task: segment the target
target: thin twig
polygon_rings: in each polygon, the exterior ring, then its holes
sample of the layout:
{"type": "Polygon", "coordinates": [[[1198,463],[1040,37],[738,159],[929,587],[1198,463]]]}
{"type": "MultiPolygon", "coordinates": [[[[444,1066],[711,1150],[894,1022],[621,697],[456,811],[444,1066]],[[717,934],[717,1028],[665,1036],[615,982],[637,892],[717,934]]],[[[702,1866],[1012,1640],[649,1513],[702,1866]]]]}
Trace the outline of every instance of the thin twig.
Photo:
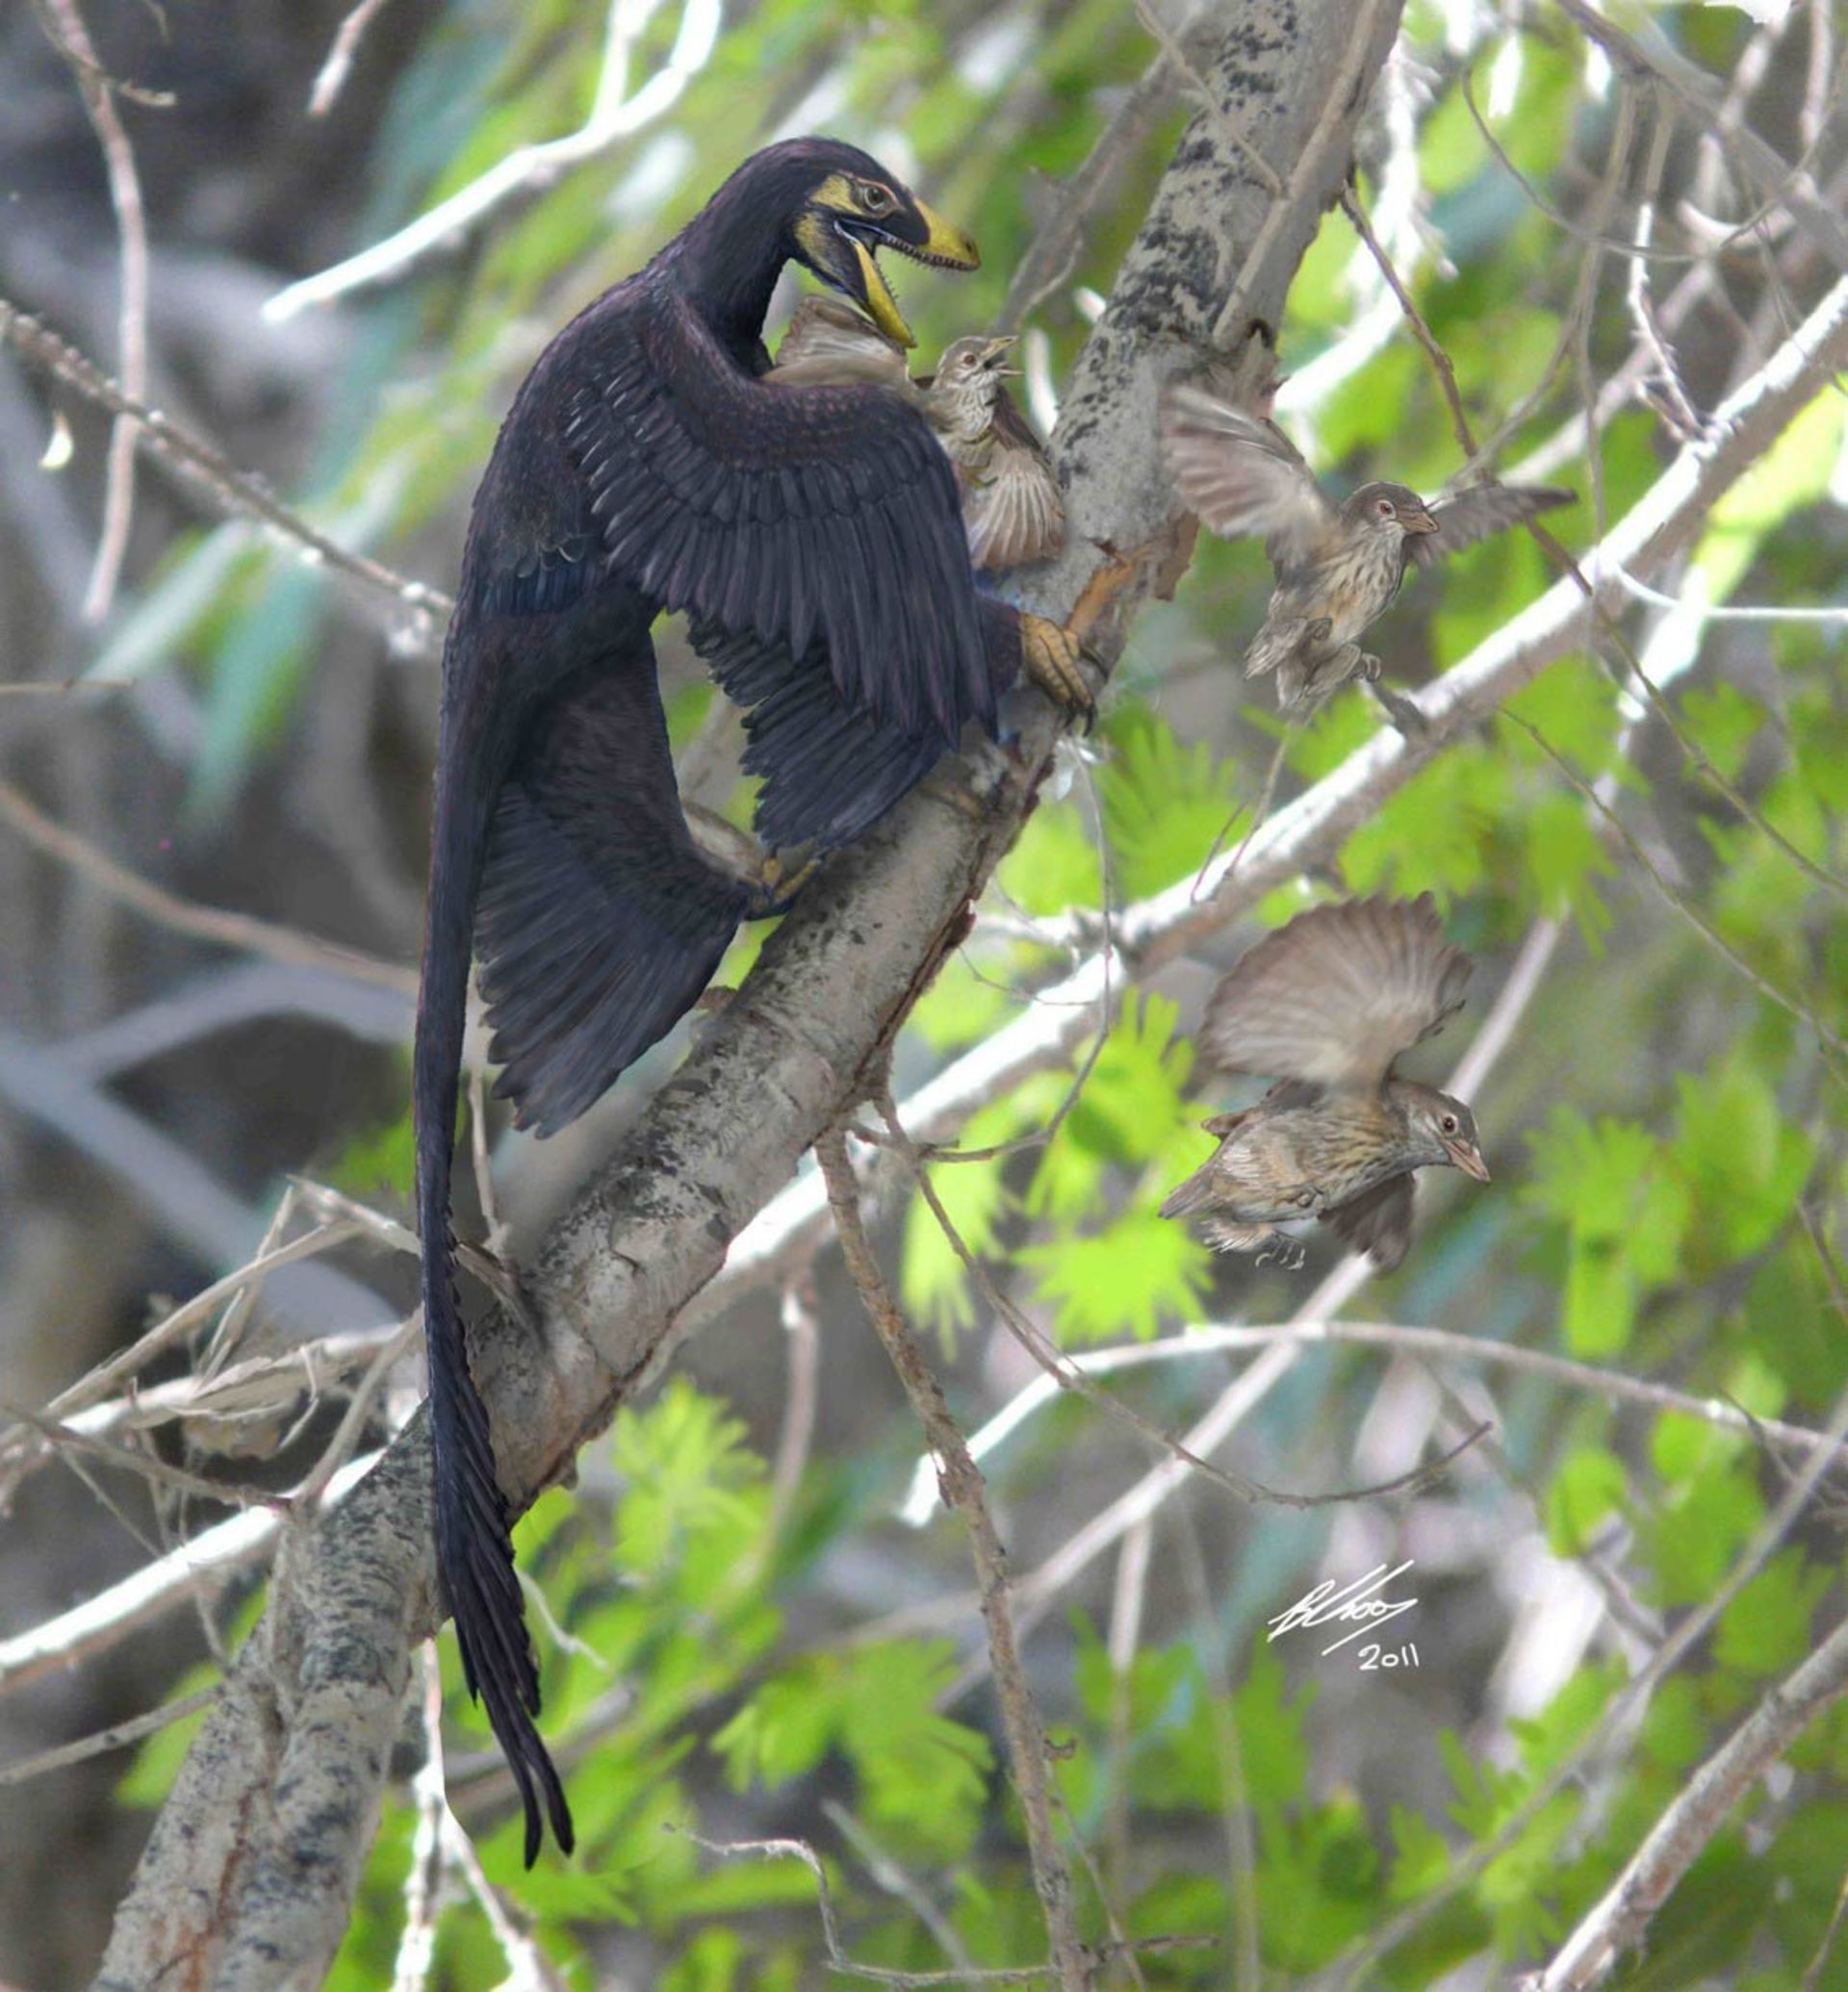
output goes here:
{"type": "Polygon", "coordinates": [[[331,110],[346,81],[359,44],[372,21],[384,6],[386,0],[360,0],[342,20],[327,54],[312,84],[307,114],[312,117],[322,117],[331,110]]]}
{"type": "Polygon", "coordinates": [[[197,939],[285,963],[334,972],[414,999],[418,983],[417,971],[273,922],[188,901],[141,878],[82,837],[47,817],[13,783],[0,779],[0,818],[38,849],[54,857],[116,900],[161,926],[197,939]]]}
{"type": "MultiPolygon", "coordinates": [[[[39,9],[56,26],[55,41],[67,56],[75,55],[74,74],[104,159],[117,232],[120,279],[117,329],[119,369],[125,398],[139,401],[147,392],[148,250],[144,204],[133,150],[116,110],[111,89],[74,0],[36,0],[39,9]]],[[[118,410],[113,426],[108,455],[102,527],[83,609],[87,621],[100,622],[112,607],[133,516],[137,422],[131,414],[118,410]]]]}
{"type": "Polygon", "coordinates": [[[434,1968],[439,1898],[443,1875],[443,1823],[447,1808],[442,1738],[442,1687],[434,1642],[427,1642],[419,1654],[417,1671],[425,1755],[412,1780],[411,1793],[415,1817],[408,1866],[402,1890],[404,1909],[392,1976],[392,1992],[424,1992],[434,1968]]]}
{"type": "MultiPolygon", "coordinates": [[[[1253,1352],[1278,1345],[1354,1345],[1526,1373],[1607,1401],[1633,1404],[1655,1412],[1673,1411],[1743,1437],[1761,1437],[1807,1454],[1828,1442],[1822,1431],[1749,1414],[1727,1400],[1701,1396],[1622,1371],[1473,1334],[1398,1323],[1322,1316],[1271,1324],[1194,1325],[1155,1341],[1097,1347],[1070,1354],[1066,1360],[1090,1374],[1101,1376],[1166,1363],[1253,1352]]],[[[980,1465],[1040,1409],[1060,1395],[1058,1383],[1043,1374],[1031,1380],[971,1436],[968,1446],[980,1465]]],[[[900,1514],[910,1525],[921,1525],[935,1510],[931,1462],[920,1460],[900,1514]]]]}
{"type": "Polygon", "coordinates": [[[835,1130],[815,1145],[845,1264],[938,1461],[942,1497],[963,1520],[977,1571],[984,1622],[1015,1784],[1020,1797],[1035,1886],[1047,1926],[1052,1962],[1064,1992],[1087,1992],[1092,1971],[1075,1924],[1069,1871],[1053,1828],[1046,1734],[1014,1640],[1007,1558],[988,1509],[984,1485],[932,1371],[897,1306],[864,1231],[857,1181],[848,1162],[844,1136],[835,1130]]]}
{"type": "Polygon", "coordinates": [[[1812,1030],[1834,1077],[1848,1085],[1848,1075],[1836,1061],[1848,1059],[1848,1043],[1823,1022],[1815,1008],[1777,987],[1748,962],[1691,900],[1663,874],[1621,817],[1586,779],[1522,716],[1506,709],[1501,717],[1523,731],[1615,833],[1664,897],[1701,934],[1710,947],[1768,1001],[1812,1030]]]}
{"type": "Polygon", "coordinates": [[[677,39],[660,69],[631,95],[628,90],[629,63],[660,0],[612,0],[607,10],[603,62],[591,113],[579,130],[554,140],[518,147],[486,172],[387,239],[327,269],[285,288],[266,302],[264,316],[276,322],[361,288],[395,280],[437,250],[452,249],[507,201],[550,188],[569,169],[593,159],[668,112],[707,60],[716,41],[721,18],[719,0],[684,0],[677,39]]]}
{"type": "Polygon", "coordinates": [[[260,482],[233,465],[214,446],[117,386],[85,355],[32,316],[0,297],[0,340],[28,362],[105,410],[129,421],[129,431],[154,455],[202,489],[218,512],[252,519],[273,529],[306,564],[325,567],[396,598],[420,623],[447,619],[454,604],[450,597],[340,545],[277,499],[260,482]]]}
{"type": "Polygon", "coordinates": [[[1076,172],[1059,187],[1050,216],[1015,265],[1007,294],[993,322],[996,333],[1014,332],[1069,278],[1078,262],[1091,217],[1113,195],[1125,166],[1147,139],[1173,95],[1173,86],[1165,58],[1158,58],[1130,89],[1076,172]]]}
{"type": "Polygon", "coordinates": [[[216,1683],[135,1717],[123,1720],[89,1735],[0,1768],[0,1789],[10,1789],[139,1742],[176,1723],[198,1713],[216,1700],[221,1689],[216,1683]]]}

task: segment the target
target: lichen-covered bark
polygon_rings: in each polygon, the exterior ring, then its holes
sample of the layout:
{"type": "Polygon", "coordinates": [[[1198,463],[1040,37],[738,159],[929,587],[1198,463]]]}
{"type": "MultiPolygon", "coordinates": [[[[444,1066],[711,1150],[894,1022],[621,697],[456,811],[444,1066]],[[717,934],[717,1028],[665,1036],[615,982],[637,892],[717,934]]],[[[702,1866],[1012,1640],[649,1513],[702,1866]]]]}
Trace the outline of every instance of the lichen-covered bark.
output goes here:
{"type": "MultiPolygon", "coordinates": [[[[678,1314],[720,1265],[733,1235],[788,1179],[808,1146],[876,1082],[904,1015],[963,932],[969,907],[1028,813],[1056,735],[1052,714],[1035,696],[1021,696],[1017,744],[944,769],[860,847],[833,860],[772,939],[749,981],[653,1103],[614,1162],[577,1200],[522,1278],[541,1322],[537,1333],[501,1313],[475,1339],[476,1371],[492,1410],[502,1478],[522,1502],[556,1476],[671,1346],[678,1314]]],[[[420,1417],[340,1510],[292,1545],[265,1625],[243,1653],[161,1816],[116,1924],[99,1983],[110,1988],[313,1985],[340,1941],[374,1822],[415,1642],[436,1622],[426,1429],[420,1417]]],[[[1187,554],[1161,480],[1154,412],[1161,381],[1214,345],[1240,351],[1252,325],[1274,325],[1297,262],[1348,170],[1358,112],[1398,30],[1399,0],[1237,0],[1190,35],[1209,105],[1189,125],[1068,387],[1055,448],[1068,486],[1068,550],[1020,593],[1028,606],[1064,618],[1076,608],[1108,656],[1136,603],[1166,584],[1187,554]]]]}

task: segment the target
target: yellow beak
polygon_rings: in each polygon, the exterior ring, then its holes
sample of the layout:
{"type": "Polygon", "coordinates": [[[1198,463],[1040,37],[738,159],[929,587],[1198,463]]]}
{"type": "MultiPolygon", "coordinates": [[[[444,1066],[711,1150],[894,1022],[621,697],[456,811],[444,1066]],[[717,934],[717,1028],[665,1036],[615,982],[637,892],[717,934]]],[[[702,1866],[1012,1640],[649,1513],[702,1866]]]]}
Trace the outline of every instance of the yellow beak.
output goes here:
{"type": "Polygon", "coordinates": [[[864,288],[866,307],[881,331],[889,339],[907,349],[915,345],[915,337],[900,311],[873,255],[862,243],[854,238],[852,244],[858,260],[864,288]]]}
{"type": "Polygon", "coordinates": [[[928,227],[927,241],[921,252],[921,258],[963,269],[974,269],[980,266],[980,252],[973,239],[951,224],[922,201],[914,201],[916,213],[928,227]]]}

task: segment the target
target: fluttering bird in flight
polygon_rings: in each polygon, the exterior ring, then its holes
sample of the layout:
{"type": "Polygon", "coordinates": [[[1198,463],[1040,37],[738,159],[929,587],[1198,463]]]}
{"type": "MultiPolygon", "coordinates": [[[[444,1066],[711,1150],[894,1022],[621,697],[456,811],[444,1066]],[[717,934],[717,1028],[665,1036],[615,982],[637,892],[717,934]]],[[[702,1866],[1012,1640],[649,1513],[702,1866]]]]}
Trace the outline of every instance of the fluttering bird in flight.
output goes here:
{"type": "MultiPolygon", "coordinates": [[[[1574,493],[1554,489],[1487,484],[1456,490],[1428,504],[1402,483],[1370,481],[1338,505],[1323,492],[1298,451],[1274,421],[1243,406],[1229,374],[1213,370],[1169,383],[1161,399],[1161,436],[1166,465],[1180,501],[1220,538],[1262,537],[1277,581],[1265,619],[1245,656],[1245,677],[1276,676],[1278,703],[1286,711],[1306,711],[1354,677],[1377,681],[1381,664],[1358,641],[1396,598],[1410,561],[1424,568],[1498,531],[1574,500],[1574,493]]],[[[1404,701],[1379,694],[1394,717],[1414,725],[1404,701]]]]}
{"type": "Polygon", "coordinates": [[[827,851],[860,834],[976,723],[993,737],[1000,696],[1022,674],[1087,717],[1091,695],[1071,632],[978,591],[954,472],[926,418],[901,397],[864,384],[767,388],[763,319],[783,266],[793,258],[902,346],[912,339],[876,262],[883,248],[947,269],[974,268],[977,247],[862,150],[803,138],[750,157],[647,267],[592,302],[543,352],[515,397],[475,497],[444,657],[429,886],[413,1071],[418,1200],[435,1469],[438,1557],[471,1690],[482,1697],[525,1805],[528,1863],[548,1823],[567,1852],[574,1834],[562,1786],[535,1724],[540,1697],[486,1410],[472,1379],[451,1261],[452,1150],[471,951],[477,957],[500,1082],[521,1124],[547,1135],[575,1118],[696,1002],[742,918],[780,910],[784,895],[706,857],[688,833],[670,757],[650,628],[662,610],[683,610],[721,687],[747,710],[747,764],[764,777],[755,825],[766,843],[827,851]]]}
{"type": "Polygon", "coordinates": [[[1472,962],[1447,940],[1428,894],[1411,903],[1374,899],[1313,907],[1260,941],[1223,977],[1209,1003],[1200,1037],[1206,1060],[1223,1073],[1266,1076],[1277,1082],[1255,1106],[1204,1121],[1220,1145],[1202,1166],[1164,1200],[1164,1217],[1195,1216],[1214,1249],[1302,1260],[1302,1246],[1276,1227],[1293,1220],[1316,1218],[1388,1271],[1401,1263],[1409,1247],[1416,1169],[1452,1165],[1480,1183],[1490,1180],[1470,1109],[1458,1099],[1395,1074],[1398,1058],[1438,1030],[1462,1002],[1472,962]]]}

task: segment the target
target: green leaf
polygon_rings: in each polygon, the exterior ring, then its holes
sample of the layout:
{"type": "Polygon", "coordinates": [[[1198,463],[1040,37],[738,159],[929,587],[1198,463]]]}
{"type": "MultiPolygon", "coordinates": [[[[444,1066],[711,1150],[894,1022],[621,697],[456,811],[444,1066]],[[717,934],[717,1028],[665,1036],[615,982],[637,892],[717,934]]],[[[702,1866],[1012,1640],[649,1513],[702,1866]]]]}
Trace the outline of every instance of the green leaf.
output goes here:
{"type": "Polygon", "coordinates": [[[1150,1207],[1131,1207],[1098,1233],[1025,1248],[1017,1255],[1020,1263],[1039,1274],[1039,1293],[1056,1309],[1058,1331],[1063,1341],[1077,1344],[1121,1339],[1150,1340],[1164,1321],[1194,1316],[1211,1283],[1211,1256],[1181,1225],[1162,1218],[1150,1207]]]}
{"type": "Polygon", "coordinates": [[[1810,1564],[1799,1547],[1778,1552],[1725,1608],[1714,1635],[1714,1655],[1721,1663],[1757,1678],[1782,1676],[1812,1650],[1810,1628],[1816,1609],[1834,1582],[1828,1568],[1810,1564]]]}
{"type": "Polygon", "coordinates": [[[1628,1497],[1628,1477],[1621,1460],[1601,1446],[1582,1446],[1566,1455],[1546,1492],[1546,1525],[1549,1544],[1556,1556],[1575,1557],[1584,1554],[1607,1516],[1622,1512],[1628,1497]]]}
{"type": "MultiPolygon", "coordinates": [[[[920,1191],[916,1192],[907,1208],[901,1262],[900,1295],[908,1315],[944,1334],[972,1326],[974,1315],[966,1270],[937,1217],[920,1191]]],[[[1002,1219],[1010,1206],[1002,1159],[943,1164],[931,1170],[931,1183],[945,1214],[972,1254],[985,1257],[994,1250],[1002,1219]]]]}

